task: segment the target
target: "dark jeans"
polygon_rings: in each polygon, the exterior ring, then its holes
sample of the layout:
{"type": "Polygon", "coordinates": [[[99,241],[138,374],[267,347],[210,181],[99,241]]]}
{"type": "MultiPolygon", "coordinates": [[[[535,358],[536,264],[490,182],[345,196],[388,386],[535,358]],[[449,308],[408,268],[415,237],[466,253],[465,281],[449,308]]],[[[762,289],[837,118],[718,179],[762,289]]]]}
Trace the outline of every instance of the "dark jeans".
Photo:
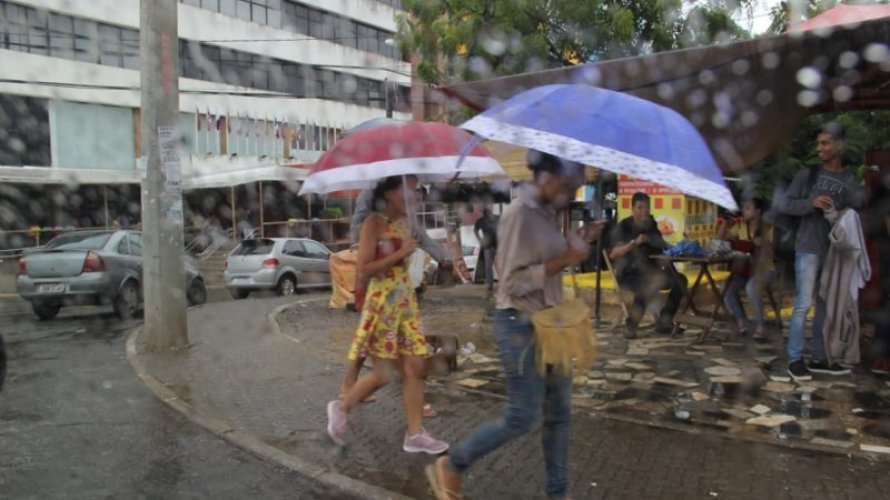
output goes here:
{"type": "Polygon", "coordinates": [[[514,310],[498,310],[495,314],[493,333],[506,375],[508,400],[502,417],[488,422],[477,428],[473,434],[450,451],[450,461],[456,471],[463,473],[476,461],[514,439],[534,430],[543,416],[542,442],[546,469],[546,494],[553,499],[564,499],[568,494],[568,469],[572,392],[572,378],[556,376],[552,374],[542,377],[537,370],[533,327],[529,318],[514,310]]]}
{"type": "Polygon", "coordinates": [[[494,264],[496,252],[496,247],[491,247],[482,249],[485,275],[485,283],[489,289],[493,289],[494,279],[494,264]]]}
{"type": "Polygon", "coordinates": [[[667,300],[658,317],[658,326],[663,327],[670,326],[684,296],[684,292],[688,285],[688,281],[685,276],[671,269],[654,267],[646,271],[631,271],[623,273],[619,278],[619,286],[634,293],[634,301],[628,312],[627,324],[628,328],[636,328],[643,316],[649,303],[656,298],[660,290],[670,290],[667,300]]]}

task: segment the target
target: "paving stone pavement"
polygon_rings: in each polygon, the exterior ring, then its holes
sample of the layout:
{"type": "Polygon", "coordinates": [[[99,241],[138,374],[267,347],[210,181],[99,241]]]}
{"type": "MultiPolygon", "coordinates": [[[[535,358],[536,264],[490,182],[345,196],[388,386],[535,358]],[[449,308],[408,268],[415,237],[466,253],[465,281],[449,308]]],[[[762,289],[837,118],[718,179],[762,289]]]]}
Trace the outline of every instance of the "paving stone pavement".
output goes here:
{"type": "MultiPolygon", "coordinates": [[[[363,405],[351,420],[351,444],[340,450],[324,435],[325,403],[336,397],[343,373],[346,348],[358,319],[354,313],[327,309],[326,297],[298,304],[279,317],[284,336],[267,327],[266,315],[288,299],[251,300],[209,305],[189,311],[191,349],[174,354],[139,354],[151,373],[196,407],[228,419],[236,428],[253,434],[269,444],[353,478],[417,498],[431,498],[422,470],[431,458],[401,452],[404,425],[399,387],[396,383],[380,392],[376,403],[363,405]]],[[[650,427],[596,416],[580,408],[574,416],[571,457],[571,477],[575,499],[767,498],[772,499],[867,499],[890,498],[890,479],[885,462],[784,448],[705,433],[699,434],[650,427]]],[[[466,496],[476,499],[542,499],[544,478],[539,432],[535,432],[482,459],[466,477],[466,496]]],[[[424,423],[431,433],[456,443],[481,422],[499,415],[502,403],[495,386],[485,393],[459,391],[448,378],[431,381],[427,397],[441,415],[424,423]]],[[[488,328],[481,294],[459,287],[430,293],[421,305],[428,334],[457,333],[462,339],[477,338],[480,354],[490,349],[483,337],[488,328]]]]}

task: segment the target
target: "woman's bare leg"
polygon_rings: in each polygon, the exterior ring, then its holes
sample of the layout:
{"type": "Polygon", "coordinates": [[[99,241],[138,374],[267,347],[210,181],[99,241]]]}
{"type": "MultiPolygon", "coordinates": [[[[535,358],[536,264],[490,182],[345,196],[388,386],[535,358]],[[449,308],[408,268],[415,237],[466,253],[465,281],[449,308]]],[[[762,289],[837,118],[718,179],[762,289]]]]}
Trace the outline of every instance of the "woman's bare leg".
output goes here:
{"type": "Polygon", "coordinates": [[[412,436],[419,434],[422,430],[423,417],[424,395],[423,391],[424,387],[423,373],[424,367],[423,358],[418,356],[405,356],[402,361],[403,381],[403,394],[408,434],[412,436]]]}
{"type": "Polygon", "coordinates": [[[340,408],[343,412],[348,413],[357,405],[375,392],[389,383],[392,379],[393,365],[392,360],[375,359],[371,372],[360,378],[356,382],[344,395],[340,403],[340,408]]]}

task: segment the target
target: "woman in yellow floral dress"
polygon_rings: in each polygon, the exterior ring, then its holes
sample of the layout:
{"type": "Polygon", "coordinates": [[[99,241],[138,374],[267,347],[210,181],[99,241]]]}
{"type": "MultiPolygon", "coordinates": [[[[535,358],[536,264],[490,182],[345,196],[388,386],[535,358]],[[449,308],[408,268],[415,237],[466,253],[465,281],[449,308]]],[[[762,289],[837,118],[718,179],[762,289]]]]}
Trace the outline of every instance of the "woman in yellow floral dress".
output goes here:
{"type": "Polygon", "coordinates": [[[382,181],[374,191],[375,205],[385,207],[366,219],[361,228],[357,261],[359,274],[370,279],[359,325],[349,353],[350,361],[367,355],[374,359],[373,370],[358,380],[340,400],[330,402],[327,407],[328,421],[327,431],[333,441],[342,446],[346,441],[348,414],[364,399],[389,383],[393,371],[397,370],[402,375],[404,403],[407,425],[403,448],[407,452],[444,453],[448,448],[448,444],[432,437],[422,427],[424,359],[428,351],[419,316],[417,300],[407,272],[407,258],[419,247],[409,230],[407,216],[407,200],[414,194],[405,187],[405,177],[391,177],[382,181]]]}

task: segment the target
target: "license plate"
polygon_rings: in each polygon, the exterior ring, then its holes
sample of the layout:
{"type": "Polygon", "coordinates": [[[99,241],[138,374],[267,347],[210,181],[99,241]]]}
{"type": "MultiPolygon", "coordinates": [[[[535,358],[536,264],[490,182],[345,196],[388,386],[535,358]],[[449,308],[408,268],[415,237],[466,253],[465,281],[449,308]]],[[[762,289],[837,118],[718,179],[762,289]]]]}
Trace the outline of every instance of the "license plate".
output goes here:
{"type": "Polygon", "coordinates": [[[63,293],[66,289],[66,285],[63,283],[47,283],[45,284],[39,284],[37,287],[37,293],[63,293]]]}

